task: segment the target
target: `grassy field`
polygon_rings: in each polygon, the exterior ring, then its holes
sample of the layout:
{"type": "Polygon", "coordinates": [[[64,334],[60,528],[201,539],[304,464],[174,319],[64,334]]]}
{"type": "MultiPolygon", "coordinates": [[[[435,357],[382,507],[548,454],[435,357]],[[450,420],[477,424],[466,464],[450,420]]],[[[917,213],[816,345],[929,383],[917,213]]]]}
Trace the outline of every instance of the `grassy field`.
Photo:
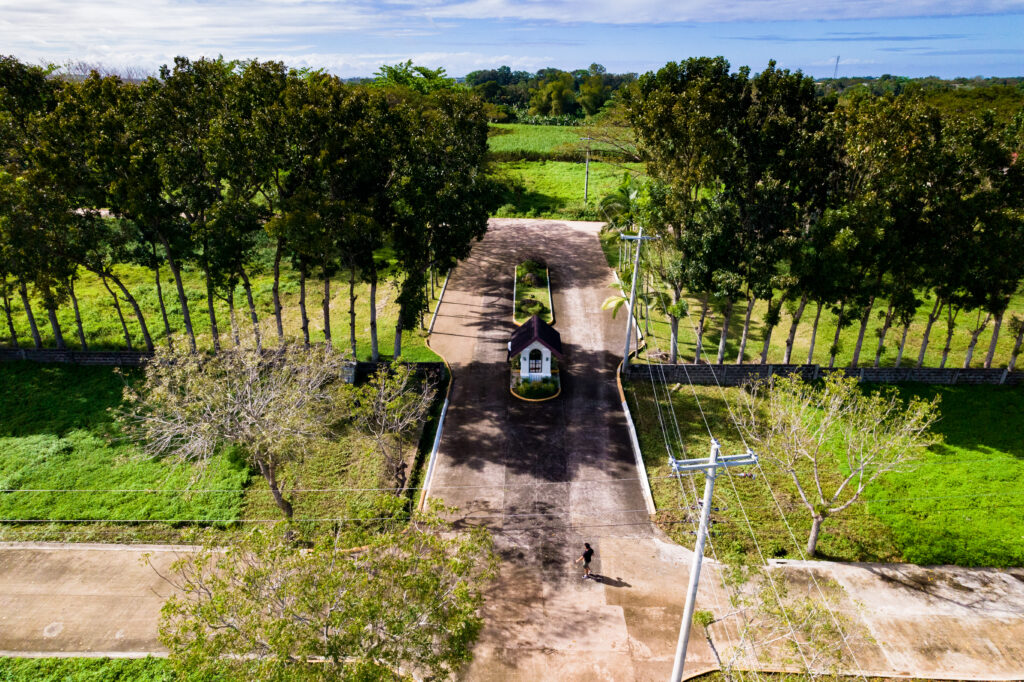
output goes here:
{"type": "MultiPolygon", "coordinates": [[[[0,364],[0,490],[83,491],[79,492],[9,492],[0,494],[0,519],[83,520],[79,523],[0,524],[0,539],[91,541],[178,541],[192,524],[151,522],[176,520],[279,520],[281,515],[264,480],[229,450],[203,471],[141,457],[137,448],[119,439],[109,409],[120,404],[124,379],[112,368],[13,362],[0,364]],[[147,523],[129,524],[122,520],[143,520],[147,523]]],[[[296,520],[376,516],[382,492],[335,491],[340,488],[377,488],[392,485],[370,440],[350,429],[334,440],[321,442],[309,450],[301,462],[282,468],[280,479],[294,505],[296,520]]],[[[414,435],[408,446],[408,464],[413,486],[430,443],[414,435]]],[[[238,524],[211,524],[232,533],[238,524]]],[[[426,425],[431,436],[436,413],[426,425]]]]}
{"type": "MultiPolygon", "coordinates": [[[[120,659],[96,658],[16,658],[0,657],[0,682],[172,682],[180,680],[170,662],[162,658],[120,659]]],[[[208,676],[200,677],[196,675],[183,678],[189,682],[216,681],[208,676]]]]}
{"type": "Polygon", "coordinates": [[[519,160],[549,160],[584,161],[584,144],[580,139],[584,134],[584,128],[575,126],[545,126],[518,124],[492,124],[489,129],[488,144],[493,159],[502,161],[519,160]]]}
{"type": "MultiPolygon", "coordinates": [[[[1003,566],[1024,566],[1024,520],[1015,501],[1024,487],[1024,434],[1008,425],[1019,423],[1024,415],[1024,393],[1000,387],[907,385],[902,389],[905,395],[913,393],[929,397],[940,393],[942,418],[935,428],[946,441],[930,450],[912,472],[890,475],[864,492],[864,502],[825,522],[818,548],[820,558],[850,561],[911,561],[916,563],[1003,566]]],[[[683,477],[682,484],[670,475],[661,421],[666,423],[675,458],[706,456],[710,441],[700,410],[727,455],[744,451],[727,406],[735,404],[739,389],[670,385],[671,407],[661,383],[634,382],[628,385],[628,394],[663,529],[682,544],[692,542],[694,510],[680,508],[694,504],[694,489],[703,490],[703,476],[683,477]]],[[[810,528],[810,518],[789,479],[765,462],[755,479],[723,475],[716,486],[713,543],[719,554],[738,551],[758,557],[743,510],[766,558],[799,558],[810,528]],[[791,537],[772,495],[773,491],[796,538],[791,537]]]]}
{"type": "MultiPolygon", "coordinates": [[[[641,362],[664,357],[670,347],[670,328],[665,316],[651,310],[650,319],[643,319],[644,312],[640,305],[641,329],[648,338],[648,345],[641,353],[641,362]]],[[[915,367],[934,297],[925,295],[909,328],[901,367],[915,367]]],[[[701,302],[696,296],[685,296],[689,306],[689,316],[682,319],[679,325],[679,344],[680,362],[694,362],[701,302]]],[[[960,313],[957,319],[946,367],[955,368],[963,366],[971,334],[969,327],[976,324],[977,311],[960,313]]],[[[830,351],[836,329],[837,316],[825,307],[820,316],[812,363],[828,366],[830,351]]],[[[879,300],[875,304],[864,339],[858,366],[872,366],[879,339],[878,333],[883,325],[886,302],[879,300]]],[[[794,340],[791,362],[798,364],[807,362],[816,309],[814,304],[808,303],[801,318],[794,340]]],[[[767,310],[767,302],[758,301],[753,310],[748,341],[743,356],[744,362],[758,361],[763,347],[765,329],[762,321],[767,310]]],[[[779,325],[772,331],[767,362],[780,364],[784,358],[786,341],[792,321],[795,304],[791,302],[783,308],[779,325]]],[[[701,361],[716,359],[724,315],[721,305],[712,305],[706,323],[701,361]]],[[[730,364],[737,360],[745,310],[745,302],[735,304],[730,320],[726,344],[725,361],[730,364]]],[[[947,328],[943,317],[933,325],[924,359],[924,367],[938,367],[941,361],[947,328]]],[[[836,366],[849,366],[859,331],[859,318],[841,329],[836,366]]],[[[993,367],[1006,367],[1015,339],[1005,319],[997,344],[993,367]]],[[[879,364],[883,367],[894,367],[903,328],[897,327],[889,330],[879,364]]],[[[980,336],[971,362],[972,367],[982,367],[995,326],[990,322],[980,336]]],[[[614,268],[619,258],[617,238],[608,234],[601,241],[609,264],[614,268]]],[[[1012,297],[1006,320],[1011,314],[1024,312],[1024,292],[1012,297]]]]}
{"type": "MultiPolygon", "coordinates": [[[[125,349],[124,336],[111,297],[98,277],[82,270],[76,286],[87,342],[94,349],[125,349]]],[[[153,272],[145,268],[134,266],[120,266],[114,270],[139,302],[154,342],[162,343],[165,337],[153,272]]],[[[199,271],[187,270],[182,273],[193,327],[200,347],[212,347],[204,281],[199,271]]],[[[377,293],[378,336],[381,355],[391,357],[394,340],[394,326],[397,316],[396,291],[390,284],[380,284],[377,293]]],[[[261,332],[267,343],[276,343],[276,331],[273,317],[272,280],[267,267],[252,276],[254,301],[261,323],[261,332]]],[[[301,339],[298,274],[282,264],[281,297],[286,338],[301,339]]],[[[334,346],[340,349],[349,349],[348,283],[335,278],[331,283],[331,329],[334,346]]],[[[357,344],[359,359],[370,358],[369,285],[360,284],[356,286],[357,344]]],[[[309,318],[311,339],[315,342],[324,340],[321,306],[323,287],[320,280],[307,280],[307,314],[309,318]]],[[[172,334],[184,333],[183,316],[169,268],[163,268],[160,274],[172,334]]],[[[440,361],[425,345],[425,332],[403,333],[403,356],[409,361],[440,361]]],[[[58,310],[58,316],[68,348],[79,348],[73,310],[69,302],[58,310]]],[[[216,298],[215,306],[221,343],[228,348],[232,345],[230,320],[226,301],[216,298]]],[[[235,296],[236,316],[241,335],[250,333],[251,325],[244,292],[239,286],[235,296]]],[[[12,301],[15,324],[22,346],[31,347],[28,320],[19,302],[12,301]]],[[[33,309],[45,348],[54,348],[53,335],[40,302],[34,299],[33,309]]],[[[121,305],[135,349],[144,349],[142,334],[129,305],[122,300],[121,305]]],[[[5,320],[0,329],[0,344],[10,346],[5,320]]]]}
{"type": "Polygon", "coordinates": [[[242,491],[250,476],[248,468],[228,453],[216,459],[205,471],[173,465],[143,457],[135,447],[121,440],[114,429],[108,409],[119,404],[124,380],[110,368],[20,363],[0,363],[0,471],[0,488],[7,490],[87,490],[95,492],[30,492],[6,493],[0,496],[0,519],[99,519],[174,519],[227,520],[240,518],[242,510],[242,491]],[[176,491],[185,487],[224,492],[183,494],[176,491]],[[137,493],[109,492],[122,489],[143,490],[137,493]]]}
{"type": "Polygon", "coordinates": [[[560,161],[516,161],[496,164],[495,171],[497,176],[509,182],[511,188],[505,196],[505,204],[495,213],[500,217],[519,217],[588,220],[603,220],[599,206],[600,199],[620,184],[627,169],[637,170],[635,164],[623,167],[601,162],[592,162],[590,166],[589,200],[585,206],[583,201],[585,174],[585,164],[560,161]]]}

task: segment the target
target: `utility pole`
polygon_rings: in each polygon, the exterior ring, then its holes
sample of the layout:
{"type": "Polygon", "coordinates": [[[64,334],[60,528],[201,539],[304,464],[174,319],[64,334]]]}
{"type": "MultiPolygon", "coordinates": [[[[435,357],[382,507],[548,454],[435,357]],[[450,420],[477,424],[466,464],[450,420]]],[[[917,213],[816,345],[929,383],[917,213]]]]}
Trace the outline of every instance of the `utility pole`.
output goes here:
{"type": "Polygon", "coordinates": [[[677,645],[671,682],[681,682],[694,611],[711,507],[715,480],[719,469],[732,466],[757,464],[758,456],[748,449],[745,454],[720,456],[720,446],[717,440],[712,437],[710,456],[706,459],[697,459],[677,460],[669,455],[669,465],[676,474],[700,471],[705,472],[705,487],[699,526],[680,633],[677,645]]]}
{"type": "Polygon", "coordinates": [[[594,139],[590,137],[581,137],[580,140],[588,142],[586,149],[585,181],[584,200],[585,206],[588,202],[589,176],[590,150],[590,146],[589,142],[594,139]]]}
{"type": "Polygon", "coordinates": [[[623,362],[622,369],[624,370],[628,367],[631,336],[631,329],[634,322],[633,313],[636,295],[637,276],[639,267],[640,248],[642,241],[653,239],[653,237],[642,237],[643,229],[641,226],[637,236],[621,235],[621,239],[628,241],[637,241],[636,245],[630,298],[628,304],[627,327],[623,362]]]}

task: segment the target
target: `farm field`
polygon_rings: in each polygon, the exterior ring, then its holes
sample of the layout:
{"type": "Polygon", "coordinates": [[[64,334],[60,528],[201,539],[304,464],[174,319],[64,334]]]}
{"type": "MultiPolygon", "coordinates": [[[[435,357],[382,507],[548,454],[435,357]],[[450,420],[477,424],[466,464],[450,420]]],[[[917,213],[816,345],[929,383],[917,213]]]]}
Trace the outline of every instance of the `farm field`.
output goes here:
{"type": "MultiPolygon", "coordinates": [[[[98,277],[81,270],[75,288],[81,310],[87,343],[91,349],[126,349],[124,335],[111,297],[98,277]]],[[[117,266],[115,271],[139,302],[155,345],[166,342],[153,271],[137,266],[117,266]]],[[[182,270],[182,276],[198,346],[211,348],[210,322],[206,307],[205,284],[198,270],[182,270]]],[[[378,338],[381,355],[389,358],[393,352],[395,322],[397,315],[394,286],[382,282],[377,289],[378,338]]],[[[269,345],[277,342],[273,316],[272,281],[268,265],[262,273],[251,276],[254,301],[260,319],[262,336],[269,345]]],[[[334,347],[349,349],[348,283],[340,278],[331,281],[331,329],[334,347]]],[[[282,265],[281,293],[286,338],[301,339],[298,273],[282,265]]],[[[370,359],[369,284],[356,284],[357,344],[359,359],[370,359]]],[[[324,340],[322,311],[323,286],[320,280],[308,279],[306,289],[311,340],[315,342],[324,340]]],[[[163,295],[173,335],[184,334],[183,316],[169,268],[163,267],[160,273],[163,295]]],[[[410,361],[440,361],[425,345],[425,333],[405,332],[403,336],[403,357],[410,361]]],[[[68,348],[79,349],[73,307],[69,303],[58,308],[58,317],[68,348]]],[[[222,346],[233,345],[228,303],[217,297],[215,307],[222,346]]],[[[240,286],[235,294],[235,314],[241,335],[251,335],[251,323],[244,292],[240,286]]],[[[12,301],[15,327],[22,347],[32,347],[28,321],[20,302],[12,301]]],[[[40,301],[32,300],[33,308],[44,347],[54,348],[53,335],[40,301]]],[[[144,349],[142,334],[129,305],[122,299],[121,304],[134,349],[144,349]]],[[[12,347],[4,323],[0,328],[0,345],[12,347]]]]}
{"type": "MultiPolygon", "coordinates": [[[[652,310],[650,320],[644,318],[639,306],[642,330],[648,341],[640,356],[641,363],[666,358],[669,349],[670,329],[666,316],[652,310]]],[[[685,296],[689,306],[689,317],[684,317],[679,324],[679,344],[680,362],[694,362],[701,302],[697,297],[685,296]]],[[[901,367],[912,367],[916,364],[929,312],[934,304],[934,297],[922,296],[923,300],[909,329],[901,367]]],[[[976,324],[977,311],[965,311],[957,318],[946,368],[963,367],[971,334],[969,327],[976,324]]],[[[1007,367],[1015,339],[1006,322],[1012,314],[1024,312],[1024,291],[1012,297],[997,344],[992,367],[1007,367]]],[[[836,329],[837,316],[825,307],[821,313],[812,363],[828,367],[830,351],[836,329]]],[[[864,339],[859,366],[872,366],[878,345],[878,331],[883,327],[886,302],[879,299],[875,305],[864,339]]],[[[753,310],[748,341],[743,356],[745,362],[759,361],[764,341],[763,319],[767,310],[766,301],[757,301],[753,310]]],[[[814,304],[808,303],[801,318],[794,341],[791,362],[797,364],[807,362],[816,308],[814,304]]],[[[796,302],[792,302],[783,307],[779,325],[773,330],[768,355],[768,363],[782,363],[787,339],[796,302]]],[[[701,361],[716,359],[724,315],[720,307],[712,306],[706,322],[701,361]]],[[[745,312],[745,303],[741,302],[734,306],[729,325],[725,356],[726,363],[736,363],[745,312]]],[[[924,360],[924,367],[938,367],[941,361],[947,329],[944,317],[933,324],[924,360]]],[[[840,330],[836,366],[849,366],[859,331],[859,319],[840,330]]],[[[879,364],[883,367],[893,367],[896,361],[902,329],[896,326],[889,330],[879,364]]],[[[991,321],[980,335],[971,363],[971,367],[982,367],[987,354],[994,326],[991,321]]],[[[615,236],[610,235],[602,240],[609,264],[614,268],[618,262],[619,254],[615,236]]]]}
{"type": "MultiPolygon", "coordinates": [[[[1015,501],[1024,485],[1024,434],[1010,426],[1024,419],[1024,395],[1019,390],[988,386],[933,386],[908,384],[900,388],[903,395],[941,396],[941,419],[934,428],[946,442],[931,449],[912,471],[887,476],[865,491],[864,501],[824,524],[818,548],[820,558],[847,561],[907,561],[924,564],[955,564],[965,566],[1019,566],[1024,564],[1024,522],[1015,501]]],[[[727,408],[736,405],[738,389],[670,384],[671,409],[661,383],[631,382],[626,387],[663,529],[677,541],[686,544],[694,527],[689,518],[694,512],[679,508],[692,503],[695,488],[702,493],[703,477],[682,478],[686,502],[680,496],[680,482],[670,475],[661,421],[669,428],[669,442],[676,458],[705,456],[710,444],[701,409],[726,455],[744,450],[727,408]]],[[[712,543],[719,557],[738,553],[760,559],[751,539],[747,518],[758,538],[765,558],[800,558],[810,527],[810,518],[789,479],[765,461],[754,479],[723,475],[716,487],[712,543]]]]}
{"type": "MultiPolygon", "coordinates": [[[[187,519],[235,532],[240,526],[213,521],[262,520],[276,521],[282,517],[264,480],[229,450],[204,470],[142,458],[137,448],[120,441],[109,409],[120,404],[124,380],[131,380],[133,371],[121,376],[115,368],[14,362],[0,364],[0,487],[4,490],[71,490],[84,492],[8,492],[0,496],[0,520],[25,519],[81,520],[81,523],[0,524],[0,539],[88,541],[179,541],[193,524],[157,523],[162,520],[187,519]],[[147,523],[131,524],[121,520],[141,520],[147,523]]],[[[337,492],[337,488],[378,488],[386,485],[384,468],[370,441],[351,429],[335,440],[318,444],[300,463],[282,468],[280,479],[295,507],[295,519],[376,516],[382,495],[374,492],[337,492]]],[[[410,442],[407,456],[412,479],[409,485],[415,486],[425,446],[429,452],[433,420],[418,448],[410,442]]]]}

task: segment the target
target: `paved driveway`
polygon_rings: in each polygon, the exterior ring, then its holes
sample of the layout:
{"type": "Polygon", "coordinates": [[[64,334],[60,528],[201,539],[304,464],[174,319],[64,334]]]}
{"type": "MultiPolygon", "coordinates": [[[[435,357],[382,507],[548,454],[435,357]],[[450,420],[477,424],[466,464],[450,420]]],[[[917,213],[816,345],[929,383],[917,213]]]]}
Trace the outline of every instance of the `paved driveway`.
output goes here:
{"type": "Polygon", "coordinates": [[[596,237],[601,224],[492,219],[490,231],[451,276],[430,343],[451,363],[455,384],[432,484],[432,495],[458,508],[461,523],[486,525],[494,531],[503,560],[501,578],[488,599],[486,628],[466,680],[550,679],[646,679],[648,668],[662,678],[670,671],[679,614],[668,617],[665,599],[641,598],[619,560],[622,549],[662,550],[673,557],[669,564],[654,562],[652,570],[682,569],[689,553],[659,541],[648,519],[615,382],[625,322],[600,309],[602,301],[617,291],[596,237]],[[563,394],[545,403],[525,403],[509,395],[506,343],[513,329],[511,300],[515,264],[531,257],[549,264],[555,320],[567,359],[562,371],[563,394]],[[581,580],[581,568],[573,564],[587,540],[596,548],[595,570],[613,579],[603,584],[581,580]],[[627,620],[643,622],[646,643],[631,635],[627,620]],[[661,644],[652,648],[652,633],[661,644]]]}

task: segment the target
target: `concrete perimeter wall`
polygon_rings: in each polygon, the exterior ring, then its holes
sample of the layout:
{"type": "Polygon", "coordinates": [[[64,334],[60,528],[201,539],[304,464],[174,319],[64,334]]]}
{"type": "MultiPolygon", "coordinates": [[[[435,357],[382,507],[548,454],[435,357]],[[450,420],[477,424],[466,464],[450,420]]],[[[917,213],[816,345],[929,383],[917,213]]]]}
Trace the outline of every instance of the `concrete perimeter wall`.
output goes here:
{"type": "Polygon", "coordinates": [[[650,365],[630,364],[624,373],[624,377],[631,380],[649,380],[652,374],[657,381],[663,379],[675,383],[690,382],[697,385],[714,385],[718,383],[724,386],[735,386],[780,375],[798,374],[806,380],[814,380],[832,372],[839,372],[865,382],[892,383],[915,382],[933,384],[957,384],[972,385],[985,384],[1014,386],[1024,384],[1024,371],[1009,372],[1005,369],[901,368],[829,368],[818,365],[794,365],[770,364],[766,365],[704,364],[650,365]]]}
{"type": "MultiPolygon", "coordinates": [[[[48,349],[39,351],[27,349],[0,349],[0,362],[24,360],[42,363],[61,363],[81,365],[108,366],[141,366],[152,354],[140,351],[64,351],[48,349]]],[[[356,362],[355,378],[357,382],[362,382],[375,371],[378,366],[391,364],[385,361],[376,363],[370,362],[356,362]]],[[[432,376],[436,379],[443,376],[445,370],[443,362],[416,362],[411,364],[420,371],[432,376]]]]}

